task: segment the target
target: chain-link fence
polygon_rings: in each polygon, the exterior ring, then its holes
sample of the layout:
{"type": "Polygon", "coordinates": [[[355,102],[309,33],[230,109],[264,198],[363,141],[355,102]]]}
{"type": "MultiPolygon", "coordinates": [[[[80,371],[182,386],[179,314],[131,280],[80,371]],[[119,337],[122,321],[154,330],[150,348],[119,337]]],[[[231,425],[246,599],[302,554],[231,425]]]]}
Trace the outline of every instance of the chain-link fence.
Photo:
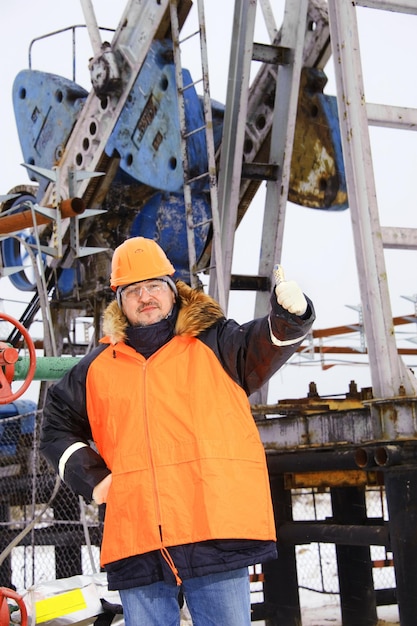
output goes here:
{"type": "Polygon", "coordinates": [[[34,584],[56,578],[64,578],[79,574],[91,574],[99,570],[99,548],[102,531],[102,523],[97,505],[87,505],[63,484],[39,454],[38,438],[41,416],[39,411],[2,418],[0,424],[0,585],[24,590],[34,584]]]}
{"type": "MultiPolygon", "coordinates": [[[[296,547],[298,584],[299,588],[327,595],[338,595],[339,591],[336,554],[336,548],[334,544],[328,543],[312,543],[296,547]]],[[[332,518],[332,509],[330,489],[320,489],[296,489],[292,493],[293,519],[300,521],[318,521],[332,518]]],[[[374,589],[389,589],[395,587],[395,578],[392,553],[387,551],[384,546],[370,546],[371,559],[373,567],[374,589]]],[[[365,492],[366,510],[366,515],[368,519],[388,520],[384,487],[368,487],[365,492]]]]}

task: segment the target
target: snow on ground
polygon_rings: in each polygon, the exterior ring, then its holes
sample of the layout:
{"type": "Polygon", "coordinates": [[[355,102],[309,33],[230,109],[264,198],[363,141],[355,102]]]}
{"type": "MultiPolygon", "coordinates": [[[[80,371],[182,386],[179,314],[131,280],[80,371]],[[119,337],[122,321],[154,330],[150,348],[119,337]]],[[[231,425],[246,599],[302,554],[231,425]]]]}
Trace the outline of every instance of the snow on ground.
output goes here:
{"type": "MultiPolygon", "coordinates": [[[[341,616],[338,596],[332,597],[327,596],[324,598],[322,594],[300,589],[300,599],[302,622],[301,626],[343,626],[341,616]]],[[[389,606],[385,607],[377,607],[378,622],[377,626],[399,626],[398,606],[389,606]]],[[[261,621],[253,622],[253,626],[264,626],[265,622],[261,621]]]]}
{"type": "MultiPolygon", "coordinates": [[[[326,596],[325,600],[321,594],[300,589],[300,602],[302,610],[302,626],[342,626],[342,622],[338,596],[332,597],[326,596]]],[[[399,626],[398,606],[377,607],[378,626],[399,626]]]]}

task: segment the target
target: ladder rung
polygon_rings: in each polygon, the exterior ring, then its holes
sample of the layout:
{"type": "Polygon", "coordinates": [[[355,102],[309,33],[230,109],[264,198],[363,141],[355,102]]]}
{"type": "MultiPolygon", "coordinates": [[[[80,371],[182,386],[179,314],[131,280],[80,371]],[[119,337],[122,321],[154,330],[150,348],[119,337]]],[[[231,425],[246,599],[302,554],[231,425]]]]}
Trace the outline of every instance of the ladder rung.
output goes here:
{"type": "Polygon", "coordinates": [[[384,248],[397,249],[413,250],[417,249],[417,229],[413,228],[403,228],[385,227],[381,227],[382,239],[384,248]]]}
{"type": "Polygon", "coordinates": [[[209,172],[207,171],[199,175],[188,179],[186,180],[187,184],[190,184],[197,181],[207,177],[209,176],[209,172]]]}
{"type": "Polygon", "coordinates": [[[293,55],[291,48],[282,46],[254,43],[253,46],[252,60],[259,61],[265,63],[284,65],[288,65],[291,63],[293,55]]]}
{"type": "Polygon", "coordinates": [[[194,87],[203,81],[203,76],[195,81],[191,82],[186,85],[183,86],[182,89],[178,90],[181,91],[183,93],[192,87],[194,87]]]}
{"type": "MultiPolygon", "coordinates": [[[[233,273],[230,278],[230,289],[236,291],[242,291],[269,292],[271,289],[271,282],[270,278],[263,276],[237,275],[233,273]]],[[[206,273],[216,268],[216,265],[210,265],[203,268],[199,268],[199,272],[206,273]]]]}
{"type": "Polygon", "coordinates": [[[207,125],[203,125],[199,127],[185,133],[183,134],[184,138],[187,138],[203,130],[205,130],[206,126],[207,125]]]}
{"type": "Polygon", "coordinates": [[[179,41],[179,45],[181,45],[185,42],[191,39],[200,34],[200,29],[197,30],[180,40],[179,41]]]}
{"type": "Polygon", "coordinates": [[[264,276],[260,276],[240,275],[232,274],[230,288],[233,290],[258,291],[268,292],[271,288],[271,282],[270,278],[264,276]]]}
{"type": "Polygon", "coordinates": [[[212,219],[210,218],[211,219],[204,220],[200,222],[196,223],[194,223],[192,227],[195,229],[199,227],[207,225],[212,223],[212,219]]]}
{"type": "Polygon", "coordinates": [[[370,125],[382,127],[395,128],[405,128],[409,130],[417,130],[417,109],[377,104],[367,103],[366,106],[368,121],[370,125]]]}
{"type": "Polygon", "coordinates": [[[277,164],[259,163],[251,163],[243,162],[241,176],[243,179],[258,180],[264,181],[265,180],[275,181],[278,179],[279,167],[277,164]]]}
{"type": "Polygon", "coordinates": [[[415,0],[356,0],[355,4],[358,6],[396,12],[401,12],[411,14],[417,14],[417,8],[415,0]]]}

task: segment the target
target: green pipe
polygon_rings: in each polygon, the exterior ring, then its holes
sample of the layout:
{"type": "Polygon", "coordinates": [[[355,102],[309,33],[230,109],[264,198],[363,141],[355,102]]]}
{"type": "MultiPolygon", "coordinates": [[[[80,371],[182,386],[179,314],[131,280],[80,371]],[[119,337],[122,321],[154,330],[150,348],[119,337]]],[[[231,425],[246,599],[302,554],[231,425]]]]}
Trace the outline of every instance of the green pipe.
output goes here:
{"type": "MultiPolygon", "coordinates": [[[[37,357],[36,362],[36,367],[33,380],[48,381],[58,380],[77,363],[78,363],[81,357],[61,356],[63,357],[37,357]]],[[[27,377],[30,362],[29,357],[19,357],[14,366],[14,373],[13,380],[23,380],[27,377]]]]}

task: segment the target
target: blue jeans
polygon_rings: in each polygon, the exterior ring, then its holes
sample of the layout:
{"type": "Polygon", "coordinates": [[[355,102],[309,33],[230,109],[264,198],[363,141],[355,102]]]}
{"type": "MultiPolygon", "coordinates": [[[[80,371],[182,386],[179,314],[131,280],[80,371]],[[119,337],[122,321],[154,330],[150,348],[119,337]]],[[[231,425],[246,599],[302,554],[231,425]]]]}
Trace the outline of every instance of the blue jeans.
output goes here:
{"type": "MultiPolygon", "coordinates": [[[[198,577],[183,581],[182,590],[193,621],[193,626],[250,626],[250,590],[248,568],[241,569],[198,577]]],[[[162,581],[145,586],[122,590],[120,592],[126,626],[180,626],[180,612],[178,598],[180,587],[162,581]]]]}

